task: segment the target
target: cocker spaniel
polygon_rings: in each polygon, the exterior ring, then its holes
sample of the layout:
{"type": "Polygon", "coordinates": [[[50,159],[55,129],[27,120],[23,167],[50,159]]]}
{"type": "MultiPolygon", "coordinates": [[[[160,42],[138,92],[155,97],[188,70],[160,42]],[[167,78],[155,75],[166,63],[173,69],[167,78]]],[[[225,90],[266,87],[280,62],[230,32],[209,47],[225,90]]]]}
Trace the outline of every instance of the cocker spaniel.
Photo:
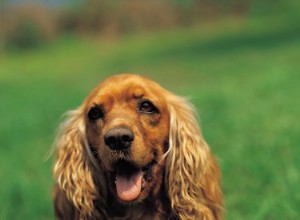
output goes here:
{"type": "Polygon", "coordinates": [[[212,154],[200,131],[195,115],[195,109],[187,100],[168,91],[153,81],[138,75],[124,74],[108,78],[91,92],[78,109],[68,112],[66,120],[62,125],[56,143],[56,157],[53,171],[56,183],[54,190],[54,202],[56,219],[84,219],[153,220],[182,219],[207,220],[222,219],[222,193],[220,185],[220,175],[218,167],[212,154]]]}

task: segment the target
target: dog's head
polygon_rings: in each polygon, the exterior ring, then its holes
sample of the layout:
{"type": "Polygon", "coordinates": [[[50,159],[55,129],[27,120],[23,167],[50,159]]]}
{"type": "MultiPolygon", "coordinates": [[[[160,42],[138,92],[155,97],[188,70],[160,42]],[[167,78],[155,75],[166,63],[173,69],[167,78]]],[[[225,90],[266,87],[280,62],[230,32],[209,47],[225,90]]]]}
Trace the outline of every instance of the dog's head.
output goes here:
{"type": "Polygon", "coordinates": [[[153,201],[161,199],[158,193],[164,193],[164,196],[170,198],[168,206],[173,214],[183,219],[218,219],[221,215],[222,194],[220,188],[218,168],[208,146],[202,136],[195,115],[195,111],[192,105],[185,99],[175,95],[149,79],[137,75],[126,74],[110,77],[93,90],[78,109],[69,113],[67,120],[63,124],[57,140],[57,156],[54,168],[54,174],[59,186],[65,193],[74,206],[79,210],[82,216],[92,215],[94,210],[94,201],[101,199],[105,203],[108,196],[112,199],[122,203],[137,203],[149,198],[153,201]],[[159,190],[165,186],[166,191],[159,190]]]}
{"type": "Polygon", "coordinates": [[[145,199],[151,194],[157,194],[161,185],[163,178],[164,162],[163,155],[168,150],[169,124],[169,110],[161,87],[152,81],[136,76],[121,75],[123,76],[112,77],[105,81],[91,93],[85,102],[85,121],[88,144],[96,154],[97,159],[104,171],[108,177],[108,186],[111,192],[119,199],[126,202],[145,199]]]}

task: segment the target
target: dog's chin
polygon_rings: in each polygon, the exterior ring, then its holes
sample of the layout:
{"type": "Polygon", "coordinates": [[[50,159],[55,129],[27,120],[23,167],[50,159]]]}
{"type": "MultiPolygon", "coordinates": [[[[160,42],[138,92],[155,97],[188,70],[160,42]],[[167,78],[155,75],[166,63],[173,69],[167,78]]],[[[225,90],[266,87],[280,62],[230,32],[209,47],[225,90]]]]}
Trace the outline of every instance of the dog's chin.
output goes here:
{"type": "Polygon", "coordinates": [[[152,183],[153,177],[153,166],[155,166],[155,162],[151,161],[145,166],[141,167],[137,166],[134,162],[125,160],[121,159],[123,160],[119,160],[112,165],[113,170],[109,172],[110,177],[110,181],[109,185],[112,192],[115,196],[119,202],[126,204],[134,203],[137,202],[142,201],[148,197],[152,183]]]}

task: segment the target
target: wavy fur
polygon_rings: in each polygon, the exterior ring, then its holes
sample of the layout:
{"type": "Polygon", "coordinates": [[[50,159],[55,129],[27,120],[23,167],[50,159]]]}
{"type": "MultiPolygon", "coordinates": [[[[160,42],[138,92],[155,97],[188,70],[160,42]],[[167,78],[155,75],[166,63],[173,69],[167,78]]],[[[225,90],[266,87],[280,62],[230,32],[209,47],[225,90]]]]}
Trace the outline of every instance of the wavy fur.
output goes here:
{"type": "Polygon", "coordinates": [[[201,134],[195,115],[195,107],[185,99],[181,97],[170,95],[169,99],[170,123],[170,134],[169,138],[170,148],[167,158],[166,174],[167,180],[168,193],[171,200],[171,207],[181,219],[193,219],[197,220],[202,219],[208,220],[215,219],[222,219],[221,211],[222,201],[222,193],[220,187],[220,177],[214,160],[207,144],[201,134]]]}
{"type": "Polygon", "coordinates": [[[66,121],[62,125],[56,142],[57,154],[56,162],[53,169],[53,172],[59,186],[65,192],[68,199],[72,202],[75,207],[81,211],[82,216],[91,215],[94,208],[93,201],[97,196],[97,194],[91,171],[90,157],[85,152],[86,147],[85,131],[81,109],[68,112],[66,121]]]}

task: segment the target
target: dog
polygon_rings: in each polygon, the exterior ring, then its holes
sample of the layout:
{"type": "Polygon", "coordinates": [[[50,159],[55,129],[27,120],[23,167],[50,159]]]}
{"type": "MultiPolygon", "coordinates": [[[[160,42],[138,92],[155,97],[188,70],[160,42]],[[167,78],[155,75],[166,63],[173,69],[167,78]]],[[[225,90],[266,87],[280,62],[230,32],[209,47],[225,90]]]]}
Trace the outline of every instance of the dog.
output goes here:
{"type": "Polygon", "coordinates": [[[212,153],[201,133],[196,117],[195,109],[189,101],[168,91],[155,82],[142,76],[131,74],[123,74],[110,77],[96,87],[76,110],[68,112],[65,120],[62,124],[55,145],[56,154],[53,169],[53,174],[56,181],[54,189],[54,206],[56,219],[70,219],[145,220],[185,220],[189,219],[200,220],[219,220],[223,218],[223,196],[220,183],[220,171],[212,153]]]}

